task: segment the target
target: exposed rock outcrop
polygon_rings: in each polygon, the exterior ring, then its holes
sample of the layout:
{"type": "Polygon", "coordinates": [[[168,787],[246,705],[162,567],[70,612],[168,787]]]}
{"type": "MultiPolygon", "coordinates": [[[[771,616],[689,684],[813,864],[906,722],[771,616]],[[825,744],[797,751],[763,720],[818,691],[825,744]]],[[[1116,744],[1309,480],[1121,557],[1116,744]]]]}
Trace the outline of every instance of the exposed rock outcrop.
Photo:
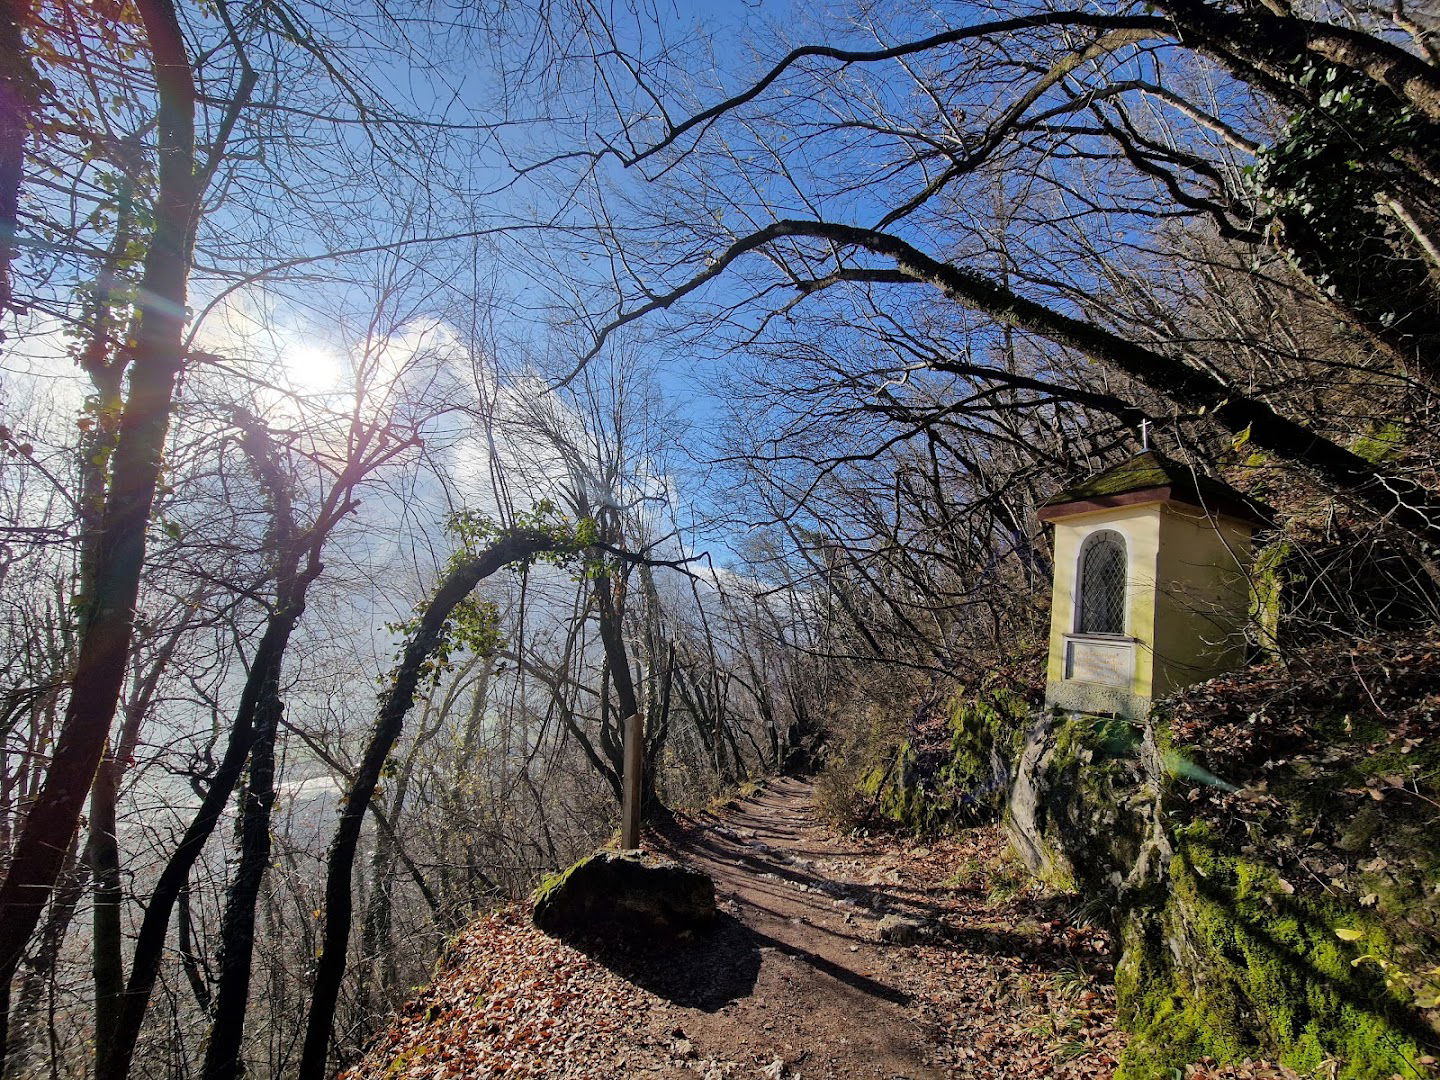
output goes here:
{"type": "Polygon", "coordinates": [[[877,929],[880,940],[889,944],[906,945],[914,944],[933,936],[933,928],[919,920],[889,913],[880,920],[877,929]]]}
{"type": "Polygon", "coordinates": [[[1116,984],[1121,1020],[1132,1034],[1118,1080],[1169,1080],[1176,1070],[1206,1059],[1232,1063],[1255,1057],[1337,1080],[1440,1076],[1433,1062],[1440,1057],[1440,642],[1329,645],[1281,665],[1257,667],[1201,685],[1156,706],[1146,726],[1115,718],[1041,711],[1010,694],[971,691],[955,700],[927,739],[921,730],[861,781],[860,792],[874,814],[918,833],[1002,817],[1014,849],[1034,874],[1108,924],[1120,942],[1116,984]]]}
{"type": "Polygon", "coordinates": [[[716,916],[714,883],[706,873],[676,861],[634,851],[600,851],[581,860],[567,870],[546,879],[534,893],[534,925],[555,936],[569,939],[615,934],[639,941],[689,934],[710,927],[716,916]]]}
{"type": "MultiPolygon", "coordinates": [[[[1157,711],[1147,728],[1093,716],[1037,714],[1019,747],[1005,820],[1015,848],[1035,872],[1061,889],[1073,889],[1114,926],[1122,947],[1115,980],[1121,1017],[1134,1036],[1117,1076],[1125,1080],[1156,1080],[1191,1062],[1266,1057],[1298,1071],[1356,1080],[1432,1075],[1440,1036],[1440,828],[1436,827],[1435,685],[1369,721],[1350,711],[1338,680],[1316,678],[1313,690],[1262,669],[1190,693],[1157,711]]],[[[1377,670],[1367,685],[1375,694],[1386,675],[1377,670]]]]}

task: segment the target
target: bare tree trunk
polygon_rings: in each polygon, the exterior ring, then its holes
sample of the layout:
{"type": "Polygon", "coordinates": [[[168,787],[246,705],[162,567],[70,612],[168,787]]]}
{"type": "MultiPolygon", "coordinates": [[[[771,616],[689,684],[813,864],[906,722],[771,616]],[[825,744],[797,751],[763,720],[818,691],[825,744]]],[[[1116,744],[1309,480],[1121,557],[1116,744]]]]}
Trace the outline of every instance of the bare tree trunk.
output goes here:
{"type": "Polygon", "coordinates": [[[398,454],[408,442],[378,439],[379,428],[357,430],[351,459],[335,480],[314,520],[302,533],[296,526],[289,484],[267,429],[258,420],[242,413],[235,418],[243,433],[242,445],[273,505],[269,544],[277,552],[275,604],[252,661],[222,760],[181,842],[159,877],[142,921],[113,1051],[97,1074],[100,1080],[125,1080],[163,956],[171,911],[187,886],[190,871],[214,829],[250,757],[250,780],[241,812],[241,855],[222,921],[219,977],[205,1068],[229,1076],[238,1063],[250,990],[256,903],[270,857],[270,820],[274,799],[275,739],[283,708],[279,690],[283,660],[291,636],[304,611],[308,590],[323,570],[322,548],[332,528],[357,505],[352,497],[355,486],[369,472],[398,454]]]}
{"type": "Polygon", "coordinates": [[[141,725],[153,701],[157,686],[191,623],[189,611],[182,616],[156,652],[145,675],[134,684],[117,745],[104,755],[91,790],[89,832],[86,854],[93,880],[92,947],[95,1017],[94,1059],[97,1072],[110,1050],[118,1020],[124,985],[121,866],[117,830],[117,808],[120,784],[139,740],[141,725]]]}
{"type": "Polygon", "coordinates": [[[370,965],[371,978],[362,980],[359,1008],[362,1013],[369,1011],[375,1001],[384,1002],[393,989],[396,971],[393,961],[392,945],[395,881],[396,875],[394,869],[396,841],[386,829],[379,829],[376,837],[374,854],[371,861],[372,877],[371,892],[362,921],[361,954],[370,965]]]}
{"type": "Polygon", "coordinates": [[[442,640],[445,624],[457,605],[484,579],[504,566],[562,546],[556,539],[545,533],[511,532],[500,537],[478,556],[459,565],[448,574],[420,616],[385,695],[369,743],[346,792],[327,863],[324,932],[317,962],[303,1051],[297,1074],[299,1080],[325,1080],[334,1017],[346,964],[353,909],[352,872],[364,818],[388,754],[401,733],[405,717],[413,704],[425,665],[442,640]]]}
{"type": "MultiPolygon", "coordinates": [[[[418,757],[425,745],[448,721],[455,694],[472,667],[481,667],[471,708],[467,712],[466,743],[473,745],[484,709],[493,661],[491,657],[476,657],[461,673],[437,713],[435,723],[426,728],[424,720],[408,751],[388,808],[373,803],[371,809],[379,825],[372,860],[371,891],[362,921],[361,952],[372,965],[372,978],[362,980],[358,1007],[363,1014],[377,997],[383,1010],[394,992],[399,979],[393,945],[394,902],[397,862],[409,862],[396,832],[404,812],[418,757]]],[[[446,922],[440,906],[421,876],[416,875],[415,880],[431,909],[438,927],[446,922]]]]}
{"type": "Polygon", "coordinates": [[[181,892],[176,903],[177,945],[183,970],[197,1005],[203,1013],[210,1014],[212,1007],[212,998],[208,969],[203,969],[193,946],[192,919],[190,907],[190,891],[188,885],[181,892]]]}
{"type": "Polygon", "coordinates": [[[276,671],[298,613],[288,610],[273,616],[257,647],[221,761],[210,779],[204,798],[152,890],[135,943],[130,973],[110,1054],[97,1071],[98,1080],[126,1080],[164,954],[171,913],[188,882],[190,872],[217,824],[240,778],[253,743],[265,685],[272,671],[276,671]]]}
{"type": "Polygon", "coordinates": [[[22,978],[12,1019],[12,1054],[6,1059],[5,1080],[31,1075],[26,1069],[28,1050],[34,1040],[34,1031],[46,993],[52,988],[58,960],[65,938],[87,886],[88,869],[73,846],[36,939],[36,945],[22,978]]]}
{"type": "Polygon", "coordinates": [[[208,1080],[228,1080],[241,1074],[242,1044],[252,971],[256,905],[271,853],[270,817],[275,799],[275,740],[282,709],[278,685],[279,663],[267,675],[252,745],[248,779],[241,802],[240,827],[240,859],[228,894],[221,926],[217,982],[212,1024],[202,1074],[208,1080]]]}
{"type": "Polygon", "coordinates": [[[0,320],[8,315],[12,307],[14,294],[12,274],[19,220],[19,201],[24,169],[24,155],[30,117],[36,105],[40,84],[24,42],[23,28],[33,16],[33,3],[28,0],[0,0],[0,320]]]}
{"type": "MultiPolygon", "coordinates": [[[[271,503],[271,523],[266,544],[276,551],[276,609],[270,621],[280,629],[256,690],[248,780],[240,803],[239,860],[227,897],[221,924],[217,984],[203,1074],[209,1080],[227,1080],[240,1074],[242,1046],[252,973],[256,906],[271,854],[271,816],[275,798],[276,739],[283,710],[280,687],[282,665],[290,635],[304,610],[308,588],[322,569],[319,557],[327,529],[322,517],[304,537],[297,532],[290,482],[281,465],[267,429],[255,418],[241,415],[242,446],[271,503]],[[308,553],[308,563],[302,572],[301,558],[308,553]]],[[[331,493],[330,500],[348,496],[343,476],[354,476],[353,470],[347,470],[331,493]]]]}
{"type": "Polygon", "coordinates": [[[0,1005],[8,1012],[9,985],[57,879],[97,769],[119,701],[133,627],[148,526],[167,435],[175,383],[184,361],[183,337],[189,271],[201,197],[195,169],[195,83],[172,0],[136,0],[151,50],[158,95],[158,187],[155,231],[145,260],[130,382],[113,461],[112,481],[101,528],[94,600],[83,619],[73,685],[61,731],[42,790],[26,819],[0,891],[0,1005]]]}
{"type": "Polygon", "coordinates": [[[614,591],[611,574],[605,572],[595,579],[594,591],[597,602],[600,634],[623,728],[623,779],[621,848],[639,848],[644,765],[644,720],[639,707],[623,636],[623,609],[614,591]]]}
{"type": "Polygon", "coordinates": [[[107,755],[97,771],[91,794],[89,832],[86,856],[93,876],[92,949],[95,1019],[94,1031],[96,1064],[104,1060],[113,1041],[124,984],[121,911],[123,900],[116,826],[120,769],[113,755],[107,755]]]}

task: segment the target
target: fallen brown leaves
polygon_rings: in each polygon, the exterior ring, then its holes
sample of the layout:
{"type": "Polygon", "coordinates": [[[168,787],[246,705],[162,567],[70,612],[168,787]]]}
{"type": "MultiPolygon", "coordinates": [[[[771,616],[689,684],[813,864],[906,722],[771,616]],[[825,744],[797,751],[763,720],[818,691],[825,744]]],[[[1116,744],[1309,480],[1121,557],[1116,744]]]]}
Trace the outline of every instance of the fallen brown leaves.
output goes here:
{"type": "Polygon", "coordinates": [[[341,1080],[441,1080],[464,1077],[594,1077],[618,1075],[613,1070],[633,1052],[629,1037],[648,1005],[647,996],[588,957],[533,928],[526,911],[516,907],[501,910],[475,924],[451,945],[443,971],[426,991],[407,1004],[381,1039],[341,1080]]]}
{"type": "Polygon", "coordinates": [[[1125,1035],[1115,1025],[1109,936],[1039,888],[1012,862],[1002,830],[989,826],[919,846],[885,836],[867,841],[867,861],[882,873],[892,871],[900,884],[891,891],[898,905],[922,912],[939,929],[934,941],[907,949],[900,987],[914,996],[935,1045],[933,1061],[954,1075],[981,1078],[1109,1078],[1125,1045],[1125,1035]]]}
{"type": "Polygon", "coordinates": [[[1202,748],[1213,767],[1230,766],[1242,769],[1303,751],[1313,744],[1317,719],[1349,710],[1356,720],[1382,724],[1390,740],[1418,740],[1436,734],[1435,714],[1440,710],[1440,641],[1424,640],[1407,642],[1351,642],[1317,647],[1297,656],[1289,666],[1276,663],[1249,668],[1187,689],[1170,707],[1170,732],[1176,746],[1202,748]]]}
{"type": "MultiPolygon", "coordinates": [[[[721,938],[664,952],[661,965],[675,972],[675,986],[652,970],[633,982],[613,956],[604,964],[535,930],[520,906],[483,918],[453,944],[435,984],[401,1010],[393,1025],[342,1080],[438,1080],[455,1077],[505,1077],[813,1080],[950,1076],[990,1080],[1109,1078],[1127,1041],[1115,1023],[1112,941],[1067,900],[1045,893],[1013,860],[998,826],[924,843],[893,836],[837,836],[816,822],[805,794],[793,790],[785,802],[730,811],[717,821],[680,820],[660,844],[681,855],[726,838],[725,887],[758,890],[763,909],[728,894],[721,907],[734,916],[721,938]],[[919,1070],[884,1067],[860,1048],[892,1044],[912,1047],[919,1070]],[[883,1020],[877,1007],[855,1010],[855,986],[892,994],[883,1020]],[[903,919],[917,931],[903,944],[882,939],[882,923],[903,919]],[[724,964],[749,950],[760,967],[738,982],[724,964]],[[734,984],[706,1006],[687,1005],[707,979],[719,985],[734,984]],[[795,823],[787,834],[775,824],[785,814],[795,823]],[[792,945],[768,936],[784,930],[792,945]],[[768,918],[764,931],[746,928],[768,918]],[[837,990],[836,973],[850,982],[837,990]]],[[[1184,1072],[1188,1080],[1293,1080],[1293,1073],[1248,1061],[1223,1068],[1200,1062],[1184,1072]]]]}
{"type": "Polygon", "coordinates": [[[1218,1065],[1211,1059],[1206,1059],[1199,1063],[1188,1066],[1183,1071],[1184,1080],[1301,1080],[1300,1074],[1284,1067],[1262,1062],[1255,1062],[1248,1059],[1229,1065],[1218,1065]]]}

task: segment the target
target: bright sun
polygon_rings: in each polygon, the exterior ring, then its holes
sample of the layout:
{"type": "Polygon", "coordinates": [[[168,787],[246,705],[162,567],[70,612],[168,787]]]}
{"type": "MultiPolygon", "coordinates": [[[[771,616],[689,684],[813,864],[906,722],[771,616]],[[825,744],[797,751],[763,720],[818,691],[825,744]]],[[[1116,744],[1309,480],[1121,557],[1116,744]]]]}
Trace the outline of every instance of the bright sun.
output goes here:
{"type": "Polygon", "coordinates": [[[296,390],[307,393],[318,393],[337,389],[345,373],[343,358],[336,352],[323,346],[310,343],[299,342],[286,345],[281,355],[288,379],[296,390]]]}

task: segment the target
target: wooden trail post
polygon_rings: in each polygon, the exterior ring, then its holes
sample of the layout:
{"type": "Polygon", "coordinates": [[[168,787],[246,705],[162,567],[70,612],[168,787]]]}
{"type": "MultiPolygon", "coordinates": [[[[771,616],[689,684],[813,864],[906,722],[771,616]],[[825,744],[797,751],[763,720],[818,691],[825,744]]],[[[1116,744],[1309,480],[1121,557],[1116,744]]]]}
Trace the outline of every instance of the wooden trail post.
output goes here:
{"type": "Polygon", "coordinates": [[[643,734],[643,719],[638,709],[627,717],[624,724],[624,763],[621,848],[626,849],[638,849],[640,844],[641,801],[644,739],[643,734]]]}

